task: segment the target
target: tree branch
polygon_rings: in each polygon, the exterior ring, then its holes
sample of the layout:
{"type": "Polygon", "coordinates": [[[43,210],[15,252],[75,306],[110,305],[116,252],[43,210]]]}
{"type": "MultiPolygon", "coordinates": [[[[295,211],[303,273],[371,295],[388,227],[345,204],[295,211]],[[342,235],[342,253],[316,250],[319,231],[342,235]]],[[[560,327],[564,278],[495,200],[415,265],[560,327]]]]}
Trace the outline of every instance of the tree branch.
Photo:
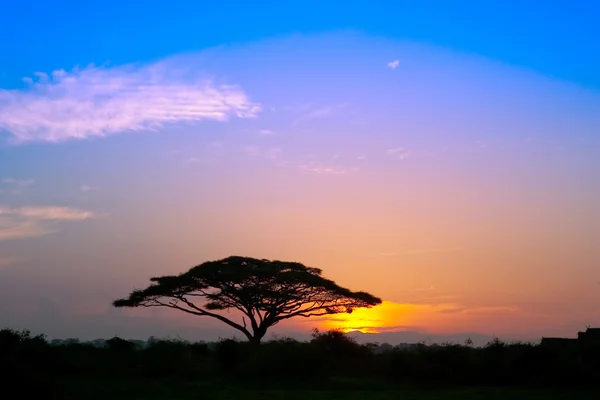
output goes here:
{"type": "Polygon", "coordinates": [[[184,298],[177,298],[176,296],[175,300],[179,300],[185,303],[189,307],[197,311],[193,311],[179,306],[175,303],[168,303],[170,304],[163,303],[157,300],[153,300],[160,306],[165,306],[177,309],[194,315],[203,316],[209,316],[215,318],[236,329],[240,331],[249,338],[253,337],[251,333],[246,329],[246,327],[238,324],[221,315],[207,311],[197,306],[188,300],[184,298]]]}
{"type": "Polygon", "coordinates": [[[114,307],[146,307],[161,306],[176,309],[192,315],[212,317],[243,333],[251,340],[258,341],[266,334],[268,328],[283,320],[298,316],[305,317],[320,316],[352,311],[353,308],[374,306],[381,303],[381,299],[364,292],[353,292],[321,276],[321,269],[307,267],[299,263],[263,260],[246,257],[233,256],[220,260],[207,262],[197,266],[182,274],[151,278],[151,284],[145,289],[132,291],[128,298],[113,301],[114,307]],[[238,319],[237,315],[231,319],[220,314],[230,313],[233,308],[242,314],[241,324],[233,321],[238,319]],[[206,305],[195,304],[194,300],[202,297],[206,299],[206,305]]]}

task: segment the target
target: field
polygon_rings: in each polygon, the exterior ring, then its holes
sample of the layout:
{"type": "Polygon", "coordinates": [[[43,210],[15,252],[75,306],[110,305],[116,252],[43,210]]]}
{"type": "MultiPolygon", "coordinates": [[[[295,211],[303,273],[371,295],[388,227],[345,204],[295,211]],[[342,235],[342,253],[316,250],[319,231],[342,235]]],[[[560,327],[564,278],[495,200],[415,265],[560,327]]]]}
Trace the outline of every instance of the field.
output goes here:
{"type": "Polygon", "coordinates": [[[54,391],[56,398],[67,399],[124,399],[133,400],[138,399],[159,400],[260,400],[361,400],[365,399],[380,400],[396,399],[409,400],[435,400],[450,399],[473,400],[492,400],[509,399],[513,400],[560,399],[600,399],[600,391],[557,390],[521,390],[497,388],[489,388],[445,389],[441,390],[431,389],[402,389],[352,390],[337,389],[317,390],[293,389],[246,389],[230,387],[218,387],[207,385],[183,384],[176,382],[113,382],[109,385],[105,382],[87,381],[76,381],[54,391]]]}
{"type": "Polygon", "coordinates": [[[118,338],[109,339],[101,346],[88,343],[71,342],[57,345],[48,343],[43,336],[32,336],[27,332],[1,330],[0,335],[0,377],[4,393],[17,393],[24,398],[63,399],[172,399],[244,399],[315,399],[409,399],[461,399],[472,400],[517,399],[600,399],[600,348],[558,348],[522,343],[503,343],[496,340],[481,348],[460,345],[420,346],[412,350],[397,348],[384,352],[377,352],[377,345],[360,345],[340,332],[316,333],[310,342],[299,342],[288,339],[267,342],[259,346],[231,340],[223,340],[210,346],[205,343],[190,343],[178,340],[150,340],[143,346],[118,338]]]}

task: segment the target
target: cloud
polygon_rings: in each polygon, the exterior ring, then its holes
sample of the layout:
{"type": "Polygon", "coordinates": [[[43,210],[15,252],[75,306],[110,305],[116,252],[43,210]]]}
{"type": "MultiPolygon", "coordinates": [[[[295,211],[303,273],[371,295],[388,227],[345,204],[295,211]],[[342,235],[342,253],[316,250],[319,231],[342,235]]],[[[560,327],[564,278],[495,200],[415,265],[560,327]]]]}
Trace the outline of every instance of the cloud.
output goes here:
{"type": "Polygon", "coordinates": [[[275,132],[271,130],[266,129],[262,129],[258,132],[260,136],[274,135],[275,133],[275,132]]]}
{"type": "Polygon", "coordinates": [[[409,158],[411,154],[411,152],[403,147],[399,147],[395,148],[391,148],[386,150],[386,154],[398,157],[402,160],[409,158]]]}
{"type": "Polygon", "coordinates": [[[275,159],[281,154],[282,150],[280,147],[270,147],[264,148],[256,146],[244,146],[244,152],[248,155],[252,157],[264,158],[269,159],[275,159]]]}
{"type": "Polygon", "coordinates": [[[312,173],[320,175],[344,175],[353,172],[357,170],[357,168],[349,168],[341,166],[336,166],[319,164],[315,163],[309,163],[300,166],[300,169],[306,172],[312,173]]]}
{"type": "Polygon", "coordinates": [[[417,288],[416,288],[412,290],[418,292],[429,291],[434,290],[436,288],[433,286],[427,286],[429,287],[417,288]]]}
{"type": "Polygon", "coordinates": [[[319,107],[315,107],[310,104],[301,106],[296,108],[287,108],[295,113],[299,113],[302,115],[292,122],[292,126],[301,122],[305,122],[311,120],[325,118],[333,114],[337,111],[344,108],[348,105],[346,102],[341,104],[333,104],[325,106],[319,107]]]}
{"type": "Polygon", "coordinates": [[[188,164],[193,164],[200,163],[204,161],[206,161],[202,158],[198,157],[189,157],[185,159],[184,162],[188,164]]]}
{"type": "Polygon", "coordinates": [[[98,191],[99,189],[98,187],[94,186],[87,185],[83,185],[81,186],[80,187],[80,191],[85,192],[98,191]]]}
{"type": "Polygon", "coordinates": [[[442,313],[455,313],[469,315],[474,315],[494,313],[512,313],[520,311],[520,309],[516,307],[508,306],[494,306],[472,307],[465,307],[453,306],[455,307],[446,308],[439,311],[442,313]]]}
{"type": "Polygon", "coordinates": [[[0,205],[0,240],[19,239],[42,236],[52,233],[56,231],[55,223],[59,222],[80,221],[101,217],[102,215],[88,211],[66,207],[44,206],[35,206],[15,208],[0,205]]]}
{"type": "Polygon", "coordinates": [[[8,178],[0,180],[0,194],[11,194],[17,196],[23,194],[24,189],[29,186],[35,183],[35,179],[24,179],[8,178]]]}
{"type": "Polygon", "coordinates": [[[3,184],[20,187],[24,187],[29,186],[35,183],[35,179],[22,179],[10,178],[6,178],[2,180],[3,184]]]}
{"type": "Polygon", "coordinates": [[[24,207],[13,209],[12,213],[26,218],[30,218],[42,220],[49,220],[70,221],[90,219],[97,216],[92,212],[66,207],[40,206],[41,207],[24,207]]]}
{"type": "Polygon", "coordinates": [[[215,163],[219,159],[218,155],[223,154],[223,150],[226,146],[226,142],[221,140],[217,140],[205,144],[203,148],[199,150],[193,148],[193,154],[184,154],[189,152],[182,151],[172,152],[171,151],[171,155],[182,155],[182,162],[185,164],[202,164],[207,165],[215,163]]]}
{"type": "Polygon", "coordinates": [[[334,112],[337,109],[345,107],[345,103],[341,105],[333,105],[315,109],[309,112],[308,113],[306,117],[310,119],[318,118],[327,116],[334,112]]]}
{"type": "Polygon", "coordinates": [[[399,60],[393,60],[395,61],[388,62],[387,65],[390,69],[394,70],[398,67],[399,63],[399,60]]]}
{"type": "Polygon", "coordinates": [[[26,219],[4,217],[0,214],[0,241],[12,239],[21,239],[42,236],[55,232],[55,229],[44,226],[37,221],[34,221],[26,219]]]}
{"type": "Polygon", "coordinates": [[[254,117],[260,110],[260,105],[251,102],[242,89],[235,85],[216,85],[209,80],[201,78],[198,72],[183,69],[166,61],[143,66],[131,65],[112,67],[90,66],[69,71],[57,70],[48,75],[44,73],[36,73],[37,79],[26,78],[27,88],[20,90],[0,90],[0,131],[4,130],[11,134],[14,142],[61,142],[66,140],[99,137],[131,131],[155,130],[168,123],[189,122],[204,120],[224,121],[234,115],[241,118],[254,117]]]}

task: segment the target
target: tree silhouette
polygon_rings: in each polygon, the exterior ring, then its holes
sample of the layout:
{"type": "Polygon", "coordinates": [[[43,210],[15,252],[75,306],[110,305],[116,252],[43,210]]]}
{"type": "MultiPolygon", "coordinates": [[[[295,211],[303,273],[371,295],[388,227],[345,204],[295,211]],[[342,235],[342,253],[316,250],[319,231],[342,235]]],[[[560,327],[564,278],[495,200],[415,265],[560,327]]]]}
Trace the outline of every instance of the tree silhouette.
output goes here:
{"type": "Polygon", "coordinates": [[[135,290],[126,298],[113,301],[114,307],[166,307],[176,309],[193,315],[212,317],[240,331],[252,342],[259,343],[269,328],[284,320],[295,317],[308,317],[342,313],[351,313],[355,308],[370,307],[381,303],[381,299],[364,292],[355,292],[339,286],[331,280],[324,278],[320,269],[307,267],[301,263],[263,260],[246,257],[232,256],[221,260],[205,262],[180,275],[155,277],[149,280],[154,283],[142,290],[135,290]],[[243,316],[240,324],[221,314],[219,310],[238,310],[243,316]],[[197,303],[200,299],[206,299],[204,306],[197,303]]]}

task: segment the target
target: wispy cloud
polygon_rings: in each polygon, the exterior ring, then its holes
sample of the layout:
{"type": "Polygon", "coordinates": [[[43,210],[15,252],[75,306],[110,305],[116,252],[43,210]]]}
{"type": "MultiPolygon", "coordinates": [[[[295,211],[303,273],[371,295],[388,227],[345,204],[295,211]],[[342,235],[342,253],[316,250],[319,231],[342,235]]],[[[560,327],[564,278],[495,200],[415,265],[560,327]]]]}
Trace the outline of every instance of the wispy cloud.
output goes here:
{"type": "Polygon", "coordinates": [[[333,113],[333,112],[346,106],[346,104],[340,104],[336,105],[332,105],[318,108],[312,110],[307,113],[306,118],[309,119],[319,118],[322,117],[327,116],[333,113]]]}
{"type": "Polygon", "coordinates": [[[321,175],[344,175],[356,171],[357,169],[356,167],[350,168],[342,166],[327,165],[323,164],[313,163],[308,163],[300,166],[300,169],[306,172],[321,175]]]}
{"type": "Polygon", "coordinates": [[[386,150],[386,154],[400,158],[402,160],[409,158],[411,155],[411,151],[410,151],[403,147],[397,147],[395,148],[391,148],[386,150]]]}
{"type": "Polygon", "coordinates": [[[294,160],[279,160],[277,165],[283,167],[288,167],[298,169],[304,173],[318,175],[345,175],[354,173],[360,170],[359,167],[351,165],[343,165],[340,161],[342,157],[341,155],[336,153],[328,157],[319,157],[313,153],[309,153],[298,157],[294,160]]]}
{"type": "Polygon", "coordinates": [[[512,313],[520,311],[520,308],[512,306],[491,306],[471,307],[451,306],[453,307],[445,308],[439,311],[442,313],[453,313],[470,315],[474,315],[496,313],[512,313]]]}
{"type": "Polygon", "coordinates": [[[427,286],[429,287],[425,287],[412,289],[412,291],[419,292],[427,291],[431,291],[435,289],[435,287],[433,286],[427,286]]]}
{"type": "Polygon", "coordinates": [[[57,70],[48,75],[44,73],[36,73],[37,80],[26,78],[27,88],[20,90],[0,90],[0,129],[8,132],[16,143],[36,141],[54,142],[104,136],[131,131],[154,130],[168,123],[214,120],[223,121],[234,115],[242,118],[255,116],[260,110],[260,105],[252,102],[240,87],[233,85],[215,85],[210,80],[202,79],[199,73],[182,69],[180,65],[172,65],[168,62],[159,62],[145,66],[129,65],[113,67],[90,66],[69,71],[57,70]]]}
{"type": "Polygon", "coordinates": [[[257,133],[262,136],[274,135],[275,133],[275,131],[267,129],[262,129],[257,133]]]}
{"type": "Polygon", "coordinates": [[[44,206],[34,206],[14,208],[0,205],[0,240],[17,239],[28,238],[46,235],[56,231],[55,222],[81,221],[101,217],[102,215],[88,211],[66,207],[44,206]]]}
{"type": "Polygon", "coordinates": [[[204,163],[208,163],[208,160],[205,158],[194,156],[186,158],[184,160],[185,165],[186,164],[193,164],[204,163]]]}
{"type": "Polygon", "coordinates": [[[269,159],[275,159],[281,154],[282,150],[280,147],[267,147],[249,146],[244,147],[244,152],[248,155],[252,157],[264,158],[269,159]]]}
{"type": "Polygon", "coordinates": [[[33,185],[36,181],[33,179],[25,179],[9,178],[5,178],[0,181],[0,194],[9,194],[17,196],[23,194],[24,190],[29,186],[33,185]]]}
{"type": "Polygon", "coordinates": [[[2,180],[3,185],[4,184],[19,187],[24,187],[29,186],[35,183],[35,179],[22,179],[10,178],[6,178],[2,180]]]}
{"type": "Polygon", "coordinates": [[[99,189],[99,187],[88,185],[83,185],[81,186],[80,187],[80,191],[85,192],[89,192],[98,191],[99,189]]]}
{"type": "Polygon", "coordinates": [[[302,114],[296,119],[292,123],[293,126],[301,122],[327,117],[335,113],[339,110],[348,106],[345,102],[341,104],[333,104],[324,106],[316,107],[310,104],[294,108],[287,108],[296,113],[302,114]]]}
{"type": "MultiPolygon", "coordinates": [[[[64,221],[83,220],[97,217],[95,213],[87,211],[66,207],[42,206],[37,206],[35,207],[24,207],[11,209],[7,209],[8,214],[18,215],[26,218],[30,218],[42,220],[59,220],[64,221]]],[[[0,215],[3,213],[0,210],[0,215]]]]}
{"type": "Polygon", "coordinates": [[[387,65],[390,69],[394,70],[398,67],[399,63],[399,60],[394,60],[392,61],[387,63],[387,65]]]}
{"type": "MultiPolygon", "coordinates": [[[[200,164],[207,165],[215,163],[219,158],[219,154],[222,154],[224,149],[226,145],[226,141],[218,140],[216,141],[212,141],[206,144],[202,149],[198,149],[194,150],[194,154],[187,154],[182,157],[184,164],[200,164]]],[[[182,155],[188,152],[180,151],[172,155],[182,155]]]]}

